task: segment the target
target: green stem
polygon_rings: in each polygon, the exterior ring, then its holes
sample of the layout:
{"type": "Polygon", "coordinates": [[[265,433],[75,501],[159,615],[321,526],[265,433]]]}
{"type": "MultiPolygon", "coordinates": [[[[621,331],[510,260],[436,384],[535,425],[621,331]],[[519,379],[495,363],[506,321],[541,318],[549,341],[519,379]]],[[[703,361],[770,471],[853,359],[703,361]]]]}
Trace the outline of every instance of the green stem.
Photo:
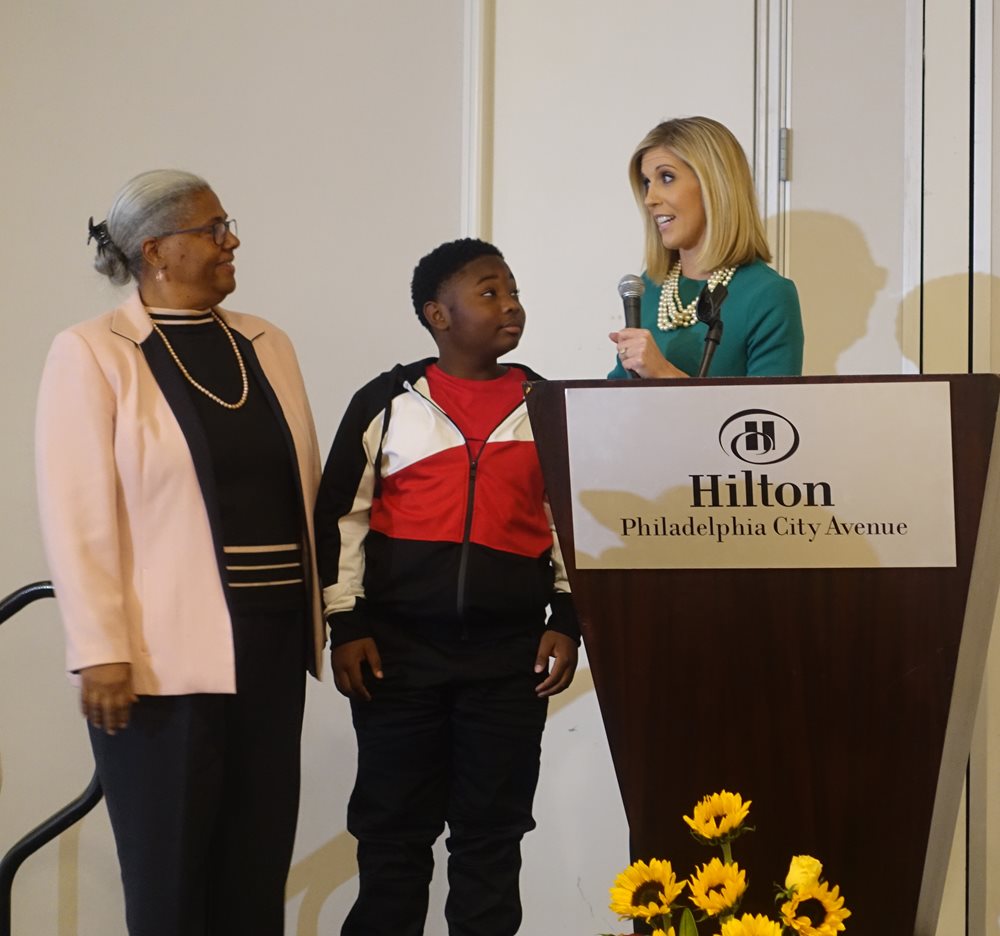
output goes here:
{"type": "Polygon", "coordinates": [[[733,864],[732,857],[731,842],[728,840],[722,843],[723,860],[725,864],[733,864]]]}

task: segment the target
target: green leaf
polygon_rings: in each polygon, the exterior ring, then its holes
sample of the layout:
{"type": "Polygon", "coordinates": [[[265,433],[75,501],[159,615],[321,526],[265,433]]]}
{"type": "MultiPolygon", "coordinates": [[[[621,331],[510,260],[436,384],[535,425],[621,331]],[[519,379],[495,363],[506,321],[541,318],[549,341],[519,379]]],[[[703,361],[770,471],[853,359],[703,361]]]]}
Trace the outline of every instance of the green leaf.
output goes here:
{"type": "Polygon", "coordinates": [[[678,936],[698,936],[698,932],[694,917],[690,909],[685,909],[682,914],[678,931],[678,936]]]}

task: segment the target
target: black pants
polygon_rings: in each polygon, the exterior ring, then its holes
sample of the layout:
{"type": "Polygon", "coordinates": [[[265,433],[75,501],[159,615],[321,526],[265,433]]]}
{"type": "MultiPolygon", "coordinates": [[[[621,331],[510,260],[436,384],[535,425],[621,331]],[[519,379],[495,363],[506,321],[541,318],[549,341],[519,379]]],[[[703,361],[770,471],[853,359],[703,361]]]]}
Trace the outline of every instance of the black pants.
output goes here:
{"type": "Polygon", "coordinates": [[[129,727],[112,737],[91,728],[91,740],[117,846],[124,887],[129,936],[279,936],[284,932],[284,889],[293,848],[299,796],[300,746],[305,676],[302,615],[240,617],[234,624],[237,683],[236,695],[145,696],[133,707],[129,727]]]}
{"type": "Polygon", "coordinates": [[[495,643],[427,639],[402,623],[380,626],[376,637],[383,663],[384,680],[371,681],[372,701],[351,703],[359,753],[358,775],[348,809],[348,828],[358,840],[359,895],[343,927],[341,936],[420,936],[423,932],[433,867],[432,845],[448,823],[448,895],[445,910],[450,936],[512,936],[520,926],[520,839],[534,827],[531,808],[539,772],[540,744],[548,704],[533,691],[543,675],[532,672],[541,632],[495,643]]]}

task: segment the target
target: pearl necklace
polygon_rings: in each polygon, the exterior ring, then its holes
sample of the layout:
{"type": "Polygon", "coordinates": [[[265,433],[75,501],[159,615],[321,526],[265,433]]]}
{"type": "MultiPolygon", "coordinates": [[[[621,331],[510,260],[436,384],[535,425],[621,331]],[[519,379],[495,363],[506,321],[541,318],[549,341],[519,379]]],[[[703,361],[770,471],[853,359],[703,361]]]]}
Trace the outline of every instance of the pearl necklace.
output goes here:
{"type": "Polygon", "coordinates": [[[162,330],[155,322],[151,323],[153,328],[162,340],[168,352],[178,367],[182,374],[190,384],[213,401],[226,409],[233,410],[241,408],[246,402],[248,395],[248,378],[245,364],[236,342],[230,330],[213,308],[211,315],[224,331],[234,351],[240,372],[242,384],[242,392],[238,401],[234,403],[228,403],[199,383],[193,378],[182,362],[162,330]]]}
{"type": "MultiPolygon", "coordinates": [[[[697,306],[700,293],[687,306],[683,305],[679,292],[679,281],[681,274],[681,264],[679,260],[674,263],[662,285],[658,306],[657,324],[660,331],[665,331],[692,326],[697,319],[697,306]]],[[[711,293],[719,286],[727,286],[738,268],[734,266],[716,269],[708,277],[708,289],[711,293]]]]}

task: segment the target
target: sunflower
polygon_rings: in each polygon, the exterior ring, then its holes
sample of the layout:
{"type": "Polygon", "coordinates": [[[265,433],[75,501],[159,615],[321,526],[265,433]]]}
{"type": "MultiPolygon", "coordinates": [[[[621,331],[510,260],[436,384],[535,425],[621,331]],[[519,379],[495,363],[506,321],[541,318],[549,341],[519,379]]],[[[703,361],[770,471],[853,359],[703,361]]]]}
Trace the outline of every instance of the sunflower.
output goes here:
{"type": "Polygon", "coordinates": [[[694,806],[693,817],[683,816],[684,820],[689,826],[696,837],[709,843],[713,843],[720,839],[730,839],[746,829],[741,828],[747,816],[752,801],[748,800],[744,803],[740,794],[723,791],[707,796],[694,806]]]}
{"type": "Polygon", "coordinates": [[[782,930],[781,924],[762,915],[754,916],[745,913],[742,918],[738,920],[734,918],[722,923],[721,933],[716,936],[781,936],[782,930]]]}
{"type": "Polygon", "coordinates": [[[715,916],[722,912],[733,909],[738,903],[746,889],[745,872],[734,863],[724,863],[717,858],[713,859],[695,871],[689,880],[692,903],[710,916],[715,916]]]}
{"type": "Polygon", "coordinates": [[[840,895],[838,886],[831,887],[825,882],[810,885],[797,887],[789,900],[783,904],[781,909],[785,925],[801,936],[834,936],[838,932],[846,929],[842,921],[852,914],[843,906],[844,898],[840,895]]]}
{"type": "Polygon", "coordinates": [[[822,872],[822,863],[809,855],[793,856],[790,863],[789,870],[785,880],[785,887],[788,891],[817,884],[822,872]]]}
{"type": "Polygon", "coordinates": [[[668,914],[672,903],[676,900],[686,884],[683,880],[678,883],[669,861],[652,859],[648,865],[642,861],[637,861],[616,877],[614,886],[610,890],[610,909],[624,919],[650,919],[668,914]]]}

